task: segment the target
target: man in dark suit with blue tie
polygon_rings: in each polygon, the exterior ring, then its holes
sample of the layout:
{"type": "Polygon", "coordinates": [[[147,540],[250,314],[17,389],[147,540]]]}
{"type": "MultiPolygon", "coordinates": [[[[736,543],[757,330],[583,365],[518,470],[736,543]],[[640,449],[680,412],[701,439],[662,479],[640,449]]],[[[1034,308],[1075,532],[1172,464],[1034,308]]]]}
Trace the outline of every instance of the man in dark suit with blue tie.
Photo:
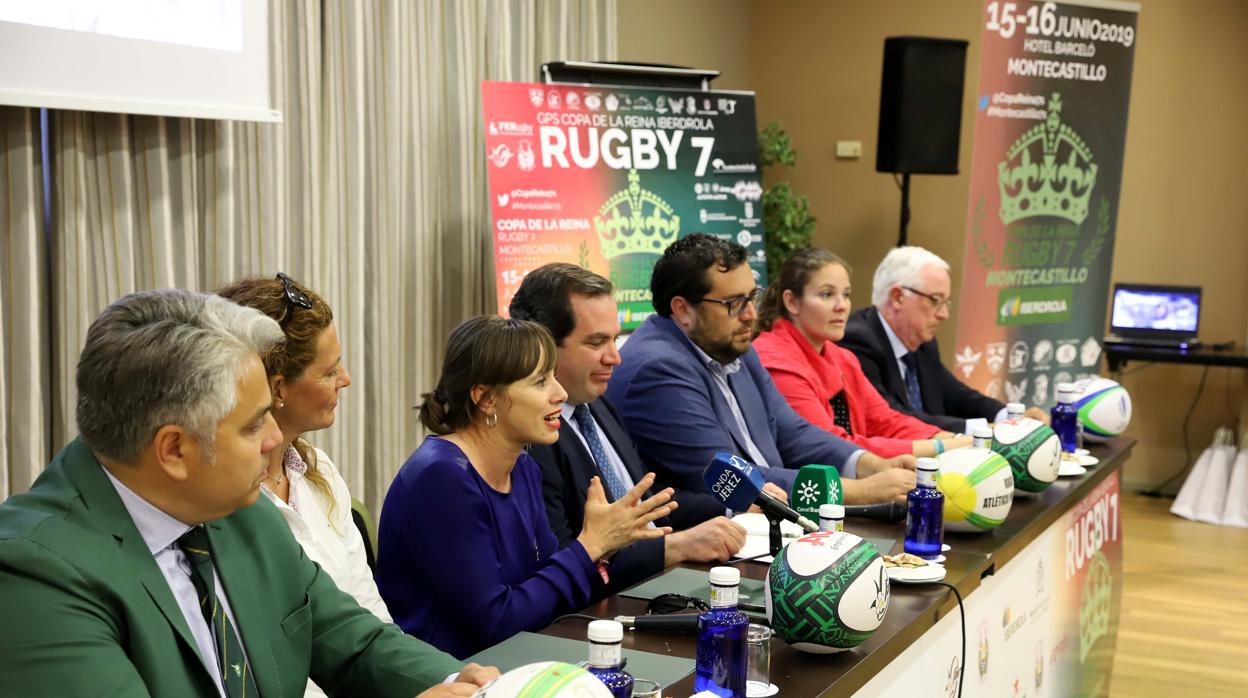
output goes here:
{"type": "MultiPolygon", "coordinates": [[[[509,308],[512,318],[536,321],[551,331],[559,350],[556,378],[570,396],[563,406],[558,442],[551,445],[533,445],[529,451],[542,467],[544,496],[551,527],[562,543],[571,542],[582,528],[586,496],[591,478],[600,477],[610,500],[614,501],[643,477],[647,471],[613,405],[603,395],[620,358],[615,342],[621,330],[609,280],[572,264],[554,263],[530,272],[513,298],[509,308]]],[[[725,518],[723,506],[700,491],[677,490],[674,499],[679,505],[663,524],[673,526],[675,532],[661,538],[642,541],[620,551],[611,559],[609,591],[623,589],[681,562],[725,561],[745,543],[744,529],[725,518]]]]}
{"type": "Polygon", "coordinates": [[[751,346],[757,312],[755,302],[760,293],[742,246],[697,232],[670,245],[654,267],[650,286],[655,313],[628,340],[621,351],[623,363],[606,391],[618,409],[644,460],[667,486],[703,489],[702,472],[717,451],[732,452],[763,467],[766,480],[788,490],[801,466],[814,463],[834,466],[842,472],[844,501],[851,504],[902,500],[915,481],[913,456],[883,459],[806,422],[782,398],[751,346]]]}
{"type": "MultiPolygon", "coordinates": [[[[935,335],[938,326],[947,319],[952,301],[949,265],[937,255],[921,247],[905,246],[891,250],[877,268],[873,279],[872,306],[855,312],[850,317],[841,346],[854,352],[860,361],[864,373],[893,408],[951,432],[969,433],[967,420],[997,421],[1004,418],[1005,404],[977,391],[959,380],[943,365],[935,335]]],[[[1033,407],[1027,410],[1027,416],[1049,422],[1044,411],[1033,407]]]]}

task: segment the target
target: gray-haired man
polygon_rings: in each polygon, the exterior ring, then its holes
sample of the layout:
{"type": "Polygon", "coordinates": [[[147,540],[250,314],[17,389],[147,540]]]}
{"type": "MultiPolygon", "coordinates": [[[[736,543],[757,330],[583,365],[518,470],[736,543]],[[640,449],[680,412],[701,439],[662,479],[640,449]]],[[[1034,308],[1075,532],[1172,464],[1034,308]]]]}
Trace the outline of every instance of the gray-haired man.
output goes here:
{"type": "MultiPolygon", "coordinates": [[[[1005,404],[961,382],[943,365],[935,336],[938,326],[949,318],[952,302],[949,264],[930,251],[915,245],[892,249],[876,269],[873,280],[872,306],[855,312],[850,317],[841,346],[850,350],[858,357],[864,373],[893,408],[951,432],[970,432],[968,422],[998,421],[1005,418],[1005,404]]],[[[1029,408],[1026,415],[1048,423],[1048,417],[1041,409],[1029,408]]]]}
{"type": "Polygon", "coordinates": [[[274,320],[215,296],[174,290],[130,294],[111,305],[92,323],[78,366],[78,424],[81,435],[57,456],[29,491],[0,505],[0,666],[7,694],[73,696],[120,695],[199,696],[285,695],[302,692],[309,675],[330,695],[426,696],[469,695],[497,673],[472,664],[462,669],[456,683],[440,683],[459,668],[456,661],[363,610],[304,555],[276,508],[258,496],[267,454],[280,440],[260,354],[281,340],[282,332],[274,320]]]}

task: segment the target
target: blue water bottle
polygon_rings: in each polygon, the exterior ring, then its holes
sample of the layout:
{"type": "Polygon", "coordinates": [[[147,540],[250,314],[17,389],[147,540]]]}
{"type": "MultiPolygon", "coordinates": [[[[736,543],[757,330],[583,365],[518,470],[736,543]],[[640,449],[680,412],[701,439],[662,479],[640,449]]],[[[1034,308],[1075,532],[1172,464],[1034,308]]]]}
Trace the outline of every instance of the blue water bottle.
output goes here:
{"type": "Polygon", "coordinates": [[[917,486],[907,494],[908,511],[904,546],[904,552],[928,559],[940,556],[943,539],[943,517],[944,495],[936,486],[936,475],[939,469],[939,461],[934,458],[918,458],[917,463],[917,486]]]}
{"type": "Polygon", "coordinates": [[[635,679],[628,673],[621,669],[623,628],[620,622],[609,620],[596,620],[589,623],[588,629],[589,651],[587,670],[605,684],[615,698],[631,698],[635,679]]]}
{"type": "Polygon", "coordinates": [[[695,692],[708,691],[723,698],[746,698],[748,659],[747,631],[749,618],[737,609],[740,575],[739,569],[731,567],[713,567],[710,572],[710,609],[699,615],[696,654],[695,692]]]}
{"type": "Polygon", "coordinates": [[[1056,386],[1057,394],[1057,404],[1051,409],[1051,427],[1057,434],[1061,443],[1061,451],[1074,454],[1078,447],[1078,411],[1074,403],[1075,386],[1071,383],[1060,383],[1056,386]]]}

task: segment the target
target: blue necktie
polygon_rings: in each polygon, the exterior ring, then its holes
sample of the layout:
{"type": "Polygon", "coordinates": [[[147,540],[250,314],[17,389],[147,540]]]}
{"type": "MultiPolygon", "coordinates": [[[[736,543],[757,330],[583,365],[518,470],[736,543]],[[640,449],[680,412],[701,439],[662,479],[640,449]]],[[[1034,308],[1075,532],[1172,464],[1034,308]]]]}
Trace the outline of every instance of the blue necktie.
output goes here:
{"type": "Polygon", "coordinates": [[[605,486],[609,501],[617,501],[627,493],[627,489],[610,462],[599,436],[594,421],[587,404],[582,404],[575,407],[573,414],[580,432],[589,448],[592,458],[596,464],[601,475],[605,486]]]}
{"type": "Polygon", "coordinates": [[[919,412],[923,412],[924,408],[919,385],[918,376],[917,361],[913,352],[903,355],[902,360],[906,367],[906,371],[905,380],[912,409],[919,412]]]}

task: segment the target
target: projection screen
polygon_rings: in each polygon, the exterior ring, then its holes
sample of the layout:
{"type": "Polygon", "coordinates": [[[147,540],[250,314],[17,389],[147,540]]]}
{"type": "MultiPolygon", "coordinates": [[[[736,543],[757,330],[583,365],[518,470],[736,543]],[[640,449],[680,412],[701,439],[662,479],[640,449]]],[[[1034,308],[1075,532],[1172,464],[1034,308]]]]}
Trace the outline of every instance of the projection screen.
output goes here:
{"type": "Polygon", "coordinates": [[[274,109],[270,86],[270,53],[268,29],[268,0],[0,0],[0,104],[109,112],[272,122],[281,120],[281,112],[274,109]]]}

